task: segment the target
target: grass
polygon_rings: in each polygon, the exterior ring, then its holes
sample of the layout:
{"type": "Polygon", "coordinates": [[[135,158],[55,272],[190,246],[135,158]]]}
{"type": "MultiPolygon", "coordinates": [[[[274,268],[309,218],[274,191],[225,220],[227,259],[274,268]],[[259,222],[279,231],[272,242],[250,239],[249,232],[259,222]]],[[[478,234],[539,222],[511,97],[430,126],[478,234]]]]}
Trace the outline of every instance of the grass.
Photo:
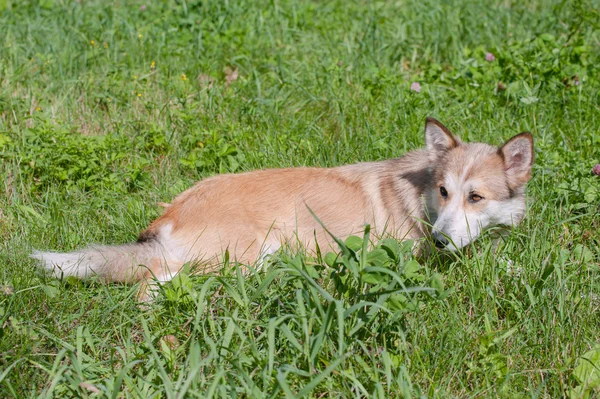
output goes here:
{"type": "Polygon", "coordinates": [[[0,0],[0,227],[0,396],[5,397],[372,397],[520,397],[524,398],[595,397],[600,379],[600,259],[599,226],[600,180],[589,172],[600,159],[600,6],[596,0],[511,2],[474,0],[375,2],[248,1],[244,2],[163,1],[159,3],[45,0],[39,2],[0,0]],[[393,157],[423,145],[423,122],[428,114],[440,119],[465,140],[499,144],[519,131],[532,130],[537,148],[533,179],[529,185],[529,216],[492,252],[491,237],[484,237],[468,252],[457,257],[414,259],[405,245],[386,242],[367,247],[368,236],[342,243],[341,255],[315,258],[285,250],[273,257],[266,269],[243,278],[238,265],[227,265],[220,274],[205,276],[180,275],[151,305],[141,309],[134,300],[135,287],[54,279],[41,273],[27,254],[33,249],[71,250],[92,243],[130,242],[159,212],[156,202],[165,202],[200,178],[218,173],[301,165],[328,166],[393,157]],[[411,91],[412,82],[420,82],[421,92],[411,91]]]}

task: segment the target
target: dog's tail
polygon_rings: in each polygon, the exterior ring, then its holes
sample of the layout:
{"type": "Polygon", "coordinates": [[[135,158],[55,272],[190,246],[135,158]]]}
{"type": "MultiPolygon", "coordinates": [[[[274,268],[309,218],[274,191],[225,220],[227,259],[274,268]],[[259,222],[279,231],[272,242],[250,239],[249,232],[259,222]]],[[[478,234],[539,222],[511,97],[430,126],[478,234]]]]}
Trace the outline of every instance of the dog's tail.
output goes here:
{"type": "Polygon", "coordinates": [[[156,265],[160,263],[161,256],[163,256],[163,249],[158,240],[149,240],[143,242],[114,246],[95,246],[69,253],[47,252],[34,251],[30,256],[41,261],[44,266],[58,277],[67,276],[75,276],[81,278],[91,277],[95,275],[108,282],[115,282],[134,283],[142,280],[150,274],[156,272],[156,265]]]}

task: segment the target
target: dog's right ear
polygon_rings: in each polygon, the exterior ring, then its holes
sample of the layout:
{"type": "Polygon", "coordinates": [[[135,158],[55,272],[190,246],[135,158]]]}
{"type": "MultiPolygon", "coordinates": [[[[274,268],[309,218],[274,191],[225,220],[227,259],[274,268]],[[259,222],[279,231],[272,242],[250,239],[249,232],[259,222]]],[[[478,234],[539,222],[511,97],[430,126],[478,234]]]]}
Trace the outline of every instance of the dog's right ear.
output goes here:
{"type": "Polygon", "coordinates": [[[430,153],[439,154],[458,146],[462,142],[455,136],[441,123],[435,119],[430,117],[426,117],[425,134],[425,140],[427,149],[430,153]]]}

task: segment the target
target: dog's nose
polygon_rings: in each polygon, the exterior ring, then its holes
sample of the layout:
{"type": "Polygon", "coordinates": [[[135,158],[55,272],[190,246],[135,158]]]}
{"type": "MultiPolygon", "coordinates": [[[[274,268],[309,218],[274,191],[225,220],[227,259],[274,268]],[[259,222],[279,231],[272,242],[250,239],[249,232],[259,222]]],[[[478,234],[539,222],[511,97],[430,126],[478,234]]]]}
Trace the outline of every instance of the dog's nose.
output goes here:
{"type": "Polygon", "coordinates": [[[440,234],[434,234],[433,239],[436,247],[441,249],[446,247],[448,243],[448,241],[445,237],[440,234]]]}

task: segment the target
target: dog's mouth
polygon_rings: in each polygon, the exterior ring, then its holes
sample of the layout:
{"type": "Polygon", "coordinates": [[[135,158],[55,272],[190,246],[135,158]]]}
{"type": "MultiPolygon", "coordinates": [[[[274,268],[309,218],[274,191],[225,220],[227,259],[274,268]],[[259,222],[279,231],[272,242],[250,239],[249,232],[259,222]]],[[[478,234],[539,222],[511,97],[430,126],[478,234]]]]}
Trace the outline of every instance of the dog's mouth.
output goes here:
{"type": "Polygon", "coordinates": [[[470,245],[476,238],[459,238],[458,240],[454,240],[448,235],[442,232],[438,231],[434,231],[431,236],[432,242],[436,249],[443,251],[456,252],[470,245]]]}
{"type": "Polygon", "coordinates": [[[456,239],[452,239],[450,235],[439,230],[434,230],[430,236],[430,242],[437,250],[454,253],[464,250],[472,245],[476,242],[487,236],[487,237],[498,238],[504,235],[509,230],[510,226],[504,225],[498,225],[482,230],[475,236],[460,237],[456,239]]]}
{"type": "Polygon", "coordinates": [[[447,247],[450,242],[447,238],[442,235],[434,234],[433,237],[433,242],[436,248],[440,249],[444,249],[447,247]]]}

